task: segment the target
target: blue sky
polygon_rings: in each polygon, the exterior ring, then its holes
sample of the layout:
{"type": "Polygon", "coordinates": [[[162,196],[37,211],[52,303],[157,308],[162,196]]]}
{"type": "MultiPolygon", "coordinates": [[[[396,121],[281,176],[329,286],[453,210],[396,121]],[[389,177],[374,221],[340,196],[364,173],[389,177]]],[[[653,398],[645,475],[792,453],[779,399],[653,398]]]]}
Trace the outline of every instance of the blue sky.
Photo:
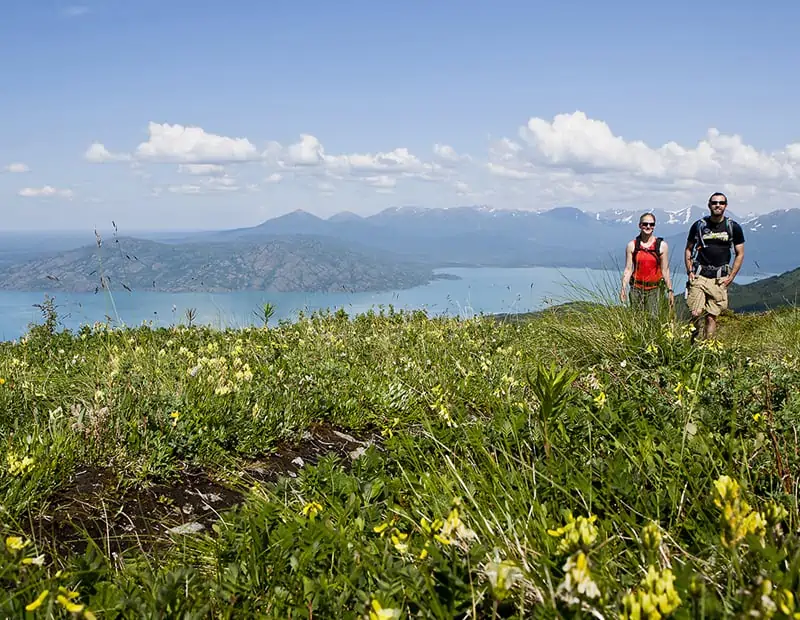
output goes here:
{"type": "Polygon", "coordinates": [[[246,226],[297,208],[325,216],[344,209],[366,214],[391,206],[487,204],[499,208],[541,209],[568,203],[588,210],[702,204],[711,191],[724,187],[735,212],[761,212],[800,205],[800,125],[796,120],[800,47],[794,31],[800,20],[800,4],[787,2],[766,5],[742,0],[647,4],[639,2],[362,2],[123,0],[5,0],[0,28],[3,85],[0,93],[0,197],[8,229],[105,227],[113,219],[125,230],[246,226]]]}

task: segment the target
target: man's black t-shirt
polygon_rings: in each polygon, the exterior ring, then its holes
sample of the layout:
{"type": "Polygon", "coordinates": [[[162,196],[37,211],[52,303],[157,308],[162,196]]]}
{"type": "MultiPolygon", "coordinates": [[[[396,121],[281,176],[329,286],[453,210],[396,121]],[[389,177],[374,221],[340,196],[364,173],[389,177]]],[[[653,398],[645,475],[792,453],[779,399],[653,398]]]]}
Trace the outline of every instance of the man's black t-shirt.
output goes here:
{"type": "MultiPolygon", "coordinates": [[[[730,239],[725,219],[717,223],[711,222],[709,215],[692,226],[687,237],[687,244],[694,242],[699,243],[698,234],[702,236],[705,247],[700,246],[697,255],[697,261],[700,265],[716,267],[720,267],[729,264],[731,260],[731,252],[730,239]]],[[[733,244],[737,245],[745,242],[743,230],[737,222],[730,220],[733,244]]]]}

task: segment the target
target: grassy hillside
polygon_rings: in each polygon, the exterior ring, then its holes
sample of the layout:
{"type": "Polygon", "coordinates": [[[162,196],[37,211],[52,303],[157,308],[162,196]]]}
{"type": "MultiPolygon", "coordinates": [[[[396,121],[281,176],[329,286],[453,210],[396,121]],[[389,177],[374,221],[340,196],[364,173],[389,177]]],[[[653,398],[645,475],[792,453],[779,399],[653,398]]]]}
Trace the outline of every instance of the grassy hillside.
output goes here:
{"type": "Polygon", "coordinates": [[[770,310],[784,306],[795,306],[800,299],[800,267],[782,274],[764,279],[745,285],[732,285],[730,290],[731,308],[736,311],[747,312],[770,310]]]}
{"type": "Polygon", "coordinates": [[[21,342],[0,344],[0,529],[0,616],[93,618],[298,618],[763,617],[790,618],[800,611],[800,547],[798,525],[800,319],[794,311],[726,319],[718,342],[692,347],[682,325],[648,323],[622,308],[592,305],[509,323],[492,319],[432,319],[421,313],[318,314],[277,326],[219,332],[201,327],[114,330],[98,324],[74,333],[51,333],[52,322],[35,328],[21,342]]]}

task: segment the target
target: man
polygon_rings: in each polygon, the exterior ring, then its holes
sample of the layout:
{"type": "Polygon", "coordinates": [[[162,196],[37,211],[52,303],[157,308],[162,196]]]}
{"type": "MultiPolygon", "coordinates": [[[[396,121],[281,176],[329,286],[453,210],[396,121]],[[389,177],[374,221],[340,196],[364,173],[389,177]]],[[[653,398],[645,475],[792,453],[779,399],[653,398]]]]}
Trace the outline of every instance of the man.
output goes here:
{"type": "Polygon", "coordinates": [[[668,243],[662,238],[654,236],[656,221],[655,215],[651,211],[641,215],[639,219],[639,235],[626,245],[626,259],[619,299],[624,303],[628,295],[627,287],[630,283],[630,301],[632,307],[649,311],[656,318],[662,310],[663,289],[667,289],[670,307],[674,305],[674,300],[669,267],[668,243]]]}
{"type": "Polygon", "coordinates": [[[708,203],[710,214],[697,221],[690,229],[685,250],[685,264],[688,276],[686,300],[695,328],[693,340],[698,336],[705,315],[705,337],[710,338],[715,335],[718,315],[728,307],[728,288],[741,268],[744,257],[744,235],[740,224],[724,216],[728,202],[725,194],[717,192],[710,197],[708,203]],[[732,267],[730,265],[732,250],[735,255],[732,267]]]}

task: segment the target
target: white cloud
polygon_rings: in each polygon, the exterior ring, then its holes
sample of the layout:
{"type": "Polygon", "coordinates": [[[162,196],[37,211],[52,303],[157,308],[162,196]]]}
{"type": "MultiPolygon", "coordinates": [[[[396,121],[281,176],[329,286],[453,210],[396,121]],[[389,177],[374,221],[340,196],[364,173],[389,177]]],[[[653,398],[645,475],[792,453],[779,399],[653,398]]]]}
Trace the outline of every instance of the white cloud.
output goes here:
{"type": "Polygon", "coordinates": [[[533,117],[518,131],[521,142],[506,140],[499,150],[510,164],[506,166],[517,171],[546,168],[568,170],[578,175],[597,174],[622,174],[645,179],[673,182],[683,178],[709,182],[732,182],[750,179],[766,181],[780,179],[793,181],[798,179],[800,171],[791,161],[798,145],[790,145],[783,151],[771,153],[762,152],[747,144],[737,135],[725,135],[713,128],[693,147],[683,147],[671,141],[659,147],[652,147],[640,140],[628,141],[614,134],[605,122],[589,118],[582,111],[571,114],[559,114],[551,121],[533,117]]]}
{"type": "Polygon", "coordinates": [[[440,161],[446,165],[458,164],[471,161],[471,157],[469,155],[457,153],[453,147],[446,145],[435,144],[433,150],[435,157],[440,161]]]}
{"type": "MultiPolygon", "coordinates": [[[[469,160],[461,156],[449,147],[441,147],[438,152],[439,157],[448,160],[446,168],[435,161],[425,162],[404,147],[399,147],[392,150],[369,153],[351,153],[329,154],[319,139],[309,134],[302,134],[299,141],[283,148],[273,142],[270,151],[270,158],[281,170],[294,172],[295,177],[307,175],[332,180],[359,183],[374,188],[377,193],[385,194],[394,193],[401,181],[427,181],[439,183],[451,178],[456,168],[469,160]]],[[[318,189],[325,194],[333,192],[335,186],[328,181],[320,181],[317,185],[318,189]]]]}
{"type": "Polygon", "coordinates": [[[363,194],[348,194],[356,184],[376,190],[372,193],[395,193],[396,199],[432,204],[466,199],[488,201],[499,207],[540,208],[561,204],[580,204],[583,208],[654,198],[665,205],[703,202],[710,191],[728,187],[733,201],[749,202],[748,209],[766,209],[759,201],[773,202],[800,192],[800,142],[772,151],[763,151],[745,142],[742,136],[723,134],[712,127],[693,144],[681,144],[671,141],[656,145],[616,134],[609,124],[579,111],[547,119],[532,117],[507,137],[491,140],[483,152],[462,153],[446,143],[434,143],[427,154],[391,144],[373,151],[337,152],[308,132],[284,145],[273,140],[256,143],[247,138],[212,134],[199,127],[152,123],[148,125],[149,138],[128,154],[112,153],[99,141],[88,148],[85,159],[96,162],[130,161],[137,165],[166,163],[177,164],[179,173],[201,178],[186,184],[176,180],[161,190],[166,193],[219,193],[241,189],[227,174],[228,164],[239,164],[241,187],[276,185],[276,198],[296,190],[315,189],[343,201],[363,194]],[[248,177],[249,162],[260,163],[256,173],[248,177]]]}
{"type": "Polygon", "coordinates": [[[723,134],[712,127],[695,145],[685,146],[672,141],[654,147],[641,140],[629,140],[614,133],[608,124],[579,111],[571,114],[560,114],[549,120],[534,117],[518,130],[516,139],[503,138],[490,144],[486,169],[495,179],[495,190],[512,179],[527,191],[531,198],[547,204],[573,202],[586,205],[637,200],[648,195],[659,193],[658,200],[672,204],[703,203],[707,194],[721,187],[730,187],[731,199],[754,204],[769,196],[768,189],[777,186],[785,196],[800,192],[800,144],[795,143],[771,152],[763,151],[745,143],[741,136],[723,134]]]}
{"type": "MultiPolygon", "coordinates": [[[[309,175],[344,181],[357,181],[383,190],[394,188],[399,179],[439,181],[452,176],[452,168],[469,160],[468,156],[457,154],[452,147],[437,145],[434,151],[436,158],[447,164],[447,169],[437,162],[425,162],[403,147],[383,152],[329,154],[319,139],[311,134],[301,134],[298,141],[285,147],[271,140],[261,152],[248,138],[234,138],[208,133],[203,128],[150,122],[148,126],[149,140],[138,145],[131,154],[110,152],[102,142],[95,142],[85,151],[84,158],[92,164],[131,160],[134,164],[151,163],[179,163],[178,172],[198,176],[225,175],[224,163],[244,163],[258,160],[272,169],[266,178],[265,183],[275,183],[284,179],[287,171],[294,177],[309,175]]],[[[175,192],[202,193],[205,187],[200,184],[174,184],[175,192]]]]}
{"type": "Polygon", "coordinates": [[[325,163],[334,170],[355,175],[363,175],[370,177],[377,173],[396,175],[400,174],[411,177],[433,171],[433,165],[421,161],[406,148],[397,148],[391,151],[372,154],[359,154],[341,155],[330,157],[325,163]]]}
{"type": "Polygon", "coordinates": [[[238,192],[241,188],[233,177],[227,176],[219,177],[211,177],[200,179],[195,183],[188,184],[170,185],[165,189],[170,193],[191,195],[221,192],[238,192]]]}
{"type": "Polygon", "coordinates": [[[140,160],[160,162],[198,163],[218,164],[229,162],[241,162],[259,159],[259,154],[255,146],[245,138],[234,138],[208,133],[200,127],[152,123],[148,124],[149,140],[140,144],[134,154],[140,160]]]}
{"type": "Polygon", "coordinates": [[[2,170],[9,173],[24,173],[30,171],[30,168],[24,163],[18,162],[14,162],[16,163],[11,163],[4,167],[2,170]]]}
{"type": "Polygon", "coordinates": [[[131,159],[130,155],[115,153],[111,153],[102,143],[95,142],[88,148],[84,154],[84,158],[91,163],[101,163],[123,161],[128,161],[131,159]]]}
{"type": "Polygon", "coordinates": [[[532,172],[528,172],[524,170],[515,168],[507,167],[502,164],[492,162],[488,162],[487,165],[489,172],[497,176],[518,180],[526,180],[533,179],[536,175],[532,172]]]}
{"type": "MultiPolygon", "coordinates": [[[[150,122],[148,126],[149,140],[138,145],[132,154],[111,153],[102,143],[96,142],[89,147],[84,156],[86,160],[92,163],[100,163],[135,160],[140,162],[171,163],[214,166],[216,171],[224,163],[253,161],[262,158],[255,146],[245,138],[233,138],[210,133],[199,127],[178,125],[162,124],[150,122]]],[[[191,170],[200,170],[196,168],[181,170],[195,175],[191,170]]],[[[207,172],[195,172],[200,175],[207,172]]]]}
{"type": "Polygon", "coordinates": [[[324,148],[318,139],[312,135],[302,134],[300,141],[288,147],[285,158],[281,160],[284,165],[293,166],[315,166],[324,163],[326,158],[324,148]]]}
{"type": "Polygon", "coordinates": [[[177,170],[181,173],[200,176],[220,176],[225,174],[225,170],[224,166],[213,164],[180,164],[177,170]]]}
{"type": "Polygon", "coordinates": [[[35,188],[27,187],[22,189],[18,192],[21,197],[54,197],[56,196],[66,198],[71,198],[74,194],[72,190],[66,189],[58,189],[48,185],[40,188],[35,188]]]}
{"type": "Polygon", "coordinates": [[[395,187],[397,183],[396,178],[390,177],[386,175],[380,175],[376,176],[365,177],[364,181],[369,185],[381,189],[390,189],[395,187]]]}

